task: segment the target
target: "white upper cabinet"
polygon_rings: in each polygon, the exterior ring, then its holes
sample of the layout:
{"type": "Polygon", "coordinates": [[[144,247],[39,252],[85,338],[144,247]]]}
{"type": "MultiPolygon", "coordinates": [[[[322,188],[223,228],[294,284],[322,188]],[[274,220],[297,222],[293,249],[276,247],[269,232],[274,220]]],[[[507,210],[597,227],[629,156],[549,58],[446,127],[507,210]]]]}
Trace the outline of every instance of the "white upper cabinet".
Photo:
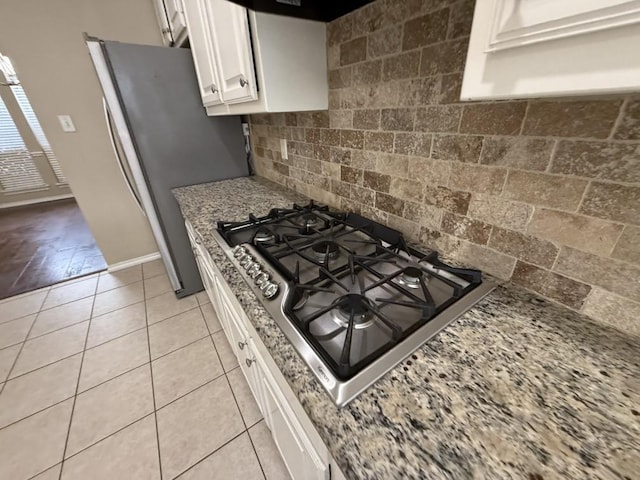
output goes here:
{"type": "Polygon", "coordinates": [[[255,12],[226,0],[183,0],[191,49],[198,74],[203,101],[208,115],[249,114],[267,112],[284,112],[328,109],[327,55],[326,44],[326,23],[255,12]],[[211,96],[212,83],[218,91],[215,102],[211,96]]]}
{"type": "Polygon", "coordinates": [[[212,43],[216,50],[220,71],[225,102],[234,103],[257,99],[257,92],[250,31],[247,9],[226,0],[205,0],[207,7],[207,13],[210,20],[212,43]]]}
{"type": "Polygon", "coordinates": [[[614,93],[622,93],[640,89],[640,0],[477,0],[461,94],[465,100],[515,98],[614,93]]]}
{"type": "Polygon", "coordinates": [[[223,100],[219,73],[216,60],[216,56],[210,41],[206,15],[204,15],[206,8],[204,0],[184,0],[184,9],[189,32],[190,43],[192,52],[201,95],[204,107],[221,104],[223,100]]]}
{"type": "Polygon", "coordinates": [[[183,9],[182,0],[154,0],[156,11],[160,24],[163,36],[163,40],[166,45],[170,45],[179,46],[183,44],[187,37],[187,29],[185,15],[183,9]]]}

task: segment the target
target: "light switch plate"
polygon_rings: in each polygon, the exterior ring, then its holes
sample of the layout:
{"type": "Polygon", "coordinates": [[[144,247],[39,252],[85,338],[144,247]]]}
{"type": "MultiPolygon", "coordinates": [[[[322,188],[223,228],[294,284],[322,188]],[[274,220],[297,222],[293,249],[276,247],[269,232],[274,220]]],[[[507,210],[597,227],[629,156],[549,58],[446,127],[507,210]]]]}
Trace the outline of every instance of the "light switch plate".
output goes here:
{"type": "Polygon", "coordinates": [[[288,159],[287,142],[287,140],[286,139],[282,139],[280,140],[281,150],[281,155],[282,159],[288,159]]]}
{"type": "Polygon", "coordinates": [[[64,132],[76,132],[76,129],[70,115],[58,115],[58,119],[64,132]]]}

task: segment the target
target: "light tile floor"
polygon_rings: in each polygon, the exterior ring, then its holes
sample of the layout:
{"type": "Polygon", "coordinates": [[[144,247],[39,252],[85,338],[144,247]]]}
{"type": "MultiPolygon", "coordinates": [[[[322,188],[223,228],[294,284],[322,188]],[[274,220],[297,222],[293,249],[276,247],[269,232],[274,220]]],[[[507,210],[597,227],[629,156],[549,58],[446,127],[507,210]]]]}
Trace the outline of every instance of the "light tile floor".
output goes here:
{"type": "Polygon", "coordinates": [[[110,274],[105,272],[0,301],[0,480],[119,479],[210,479],[277,480],[290,478],[207,297],[204,293],[176,300],[161,263],[156,261],[110,274]]]}

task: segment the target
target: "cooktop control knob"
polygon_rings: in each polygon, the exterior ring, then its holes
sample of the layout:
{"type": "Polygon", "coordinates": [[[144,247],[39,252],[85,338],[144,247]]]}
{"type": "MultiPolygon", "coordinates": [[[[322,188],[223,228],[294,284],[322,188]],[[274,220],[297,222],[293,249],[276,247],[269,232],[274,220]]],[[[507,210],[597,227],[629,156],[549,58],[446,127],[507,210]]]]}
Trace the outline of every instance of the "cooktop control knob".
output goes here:
{"type": "Polygon", "coordinates": [[[263,285],[261,289],[264,297],[267,299],[272,299],[276,297],[279,291],[279,286],[277,283],[271,282],[267,282],[267,283],[263,285]]]}
{"type": "Polygon", "coordinates": [[[248,273],[255,265],[259,266],[258,262],[253,261],[249,261],[244,264],[244,268],[248,273]]]}
{"type": "Polygon", "coordinates": [[[232,252],[235,258],[239,258],[247,253],[247,252],[246,248],[239,245],[233,248],[232,252]]]}
{"type": "Polygon", "coordinates": [[[270,278],[268,274],[264,272],[258,274],[254,280],[254,282],[258,287],[262,288],[262,286],[270,281],[270,278]]]}
{"type": "Polygon", "coordinates": [[[251,255],[247,254],[239,258],[239,263],[242,268],[244,268],[249,264],[253,262],[253,259],[251,255]]]}
{"type": "Polygon", "coordinates": [[[248,274],[250,278],[255,279],[256,279],[261,272],[261,266],[256,262],[254,262],[247,271],[248,274]]]}

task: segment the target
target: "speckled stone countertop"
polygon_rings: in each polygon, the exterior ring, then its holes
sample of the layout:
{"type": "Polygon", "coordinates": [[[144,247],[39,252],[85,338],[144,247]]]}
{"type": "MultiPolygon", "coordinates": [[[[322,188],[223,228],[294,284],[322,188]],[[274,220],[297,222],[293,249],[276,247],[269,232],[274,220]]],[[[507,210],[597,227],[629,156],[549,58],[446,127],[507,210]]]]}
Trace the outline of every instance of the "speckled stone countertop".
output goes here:
{"type": "Polygon", "coordinates": [[[251,177],[181,188],[173,191],[185,216],[203,237],[212,256],[347,479],[593,479],[640,479],[640,346],[637,338],[626,336],[511,286],[496,290],[343,409],[337,409],[212,237],[217,220],[242,220],[251,212],[259,216],[275,206],[284,207],[307,199],[266,180],[251,177]]]}

